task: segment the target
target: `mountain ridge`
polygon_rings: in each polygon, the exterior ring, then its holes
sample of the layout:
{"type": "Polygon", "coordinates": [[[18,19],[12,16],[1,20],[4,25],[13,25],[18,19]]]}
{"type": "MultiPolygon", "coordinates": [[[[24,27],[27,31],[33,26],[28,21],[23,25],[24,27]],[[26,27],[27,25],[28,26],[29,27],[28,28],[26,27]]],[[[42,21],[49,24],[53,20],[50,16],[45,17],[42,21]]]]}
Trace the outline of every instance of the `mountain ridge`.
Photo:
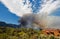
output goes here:
{"type": "Polygon", "coordinates": [[[0,26],[4,27],[8,27],[19,28],[20,26],[15,24],[11,24],[4,22],[0,21],[0,26]]]}

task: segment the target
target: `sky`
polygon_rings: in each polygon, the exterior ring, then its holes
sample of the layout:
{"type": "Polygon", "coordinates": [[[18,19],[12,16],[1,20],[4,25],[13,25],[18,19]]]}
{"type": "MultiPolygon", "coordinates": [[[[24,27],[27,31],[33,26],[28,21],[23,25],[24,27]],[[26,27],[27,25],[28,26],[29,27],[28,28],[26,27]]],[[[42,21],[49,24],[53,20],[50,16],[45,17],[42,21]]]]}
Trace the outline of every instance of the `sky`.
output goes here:
{"type": "MultiPolygon", "coordinates": [[[[26,14],[26,13],[42,13],[43,12],[43,13],[46,12],[49,13],[50,16],[56,16],[56,17],[59,17],[60,20],[60,6],[58,6],[60,3],[59,0],[57,1],[56,0],[53,0],[53,1],[51,0],[51,1],[47,1],[47,0],[44,1],[41,1],[41,0],[35,0],[35,1],[34,0],[30,0],[30,1],[27,0],[27,1],[25,0],[25,1],[22,1],[22,0],[16,0],[16,1],[14,0],[12,1],[12,0],[9,0],[9,1],[7,0],[5,1],[5,0],[3,0],[0,2],[0,21],[3,21],[8,23],[12,23],[12,24],[18,24],[18,20],[20,16],[22,16],[23,14],[26,14]],[[8,3],[7,2],[8,2],[8,3]],[[59,8],[58,7],[59,7],[59,8]]],[[[55,20],[55,17],[54,17],[55,20]]],[[[51,18],[51,17],[50,18],[51,18]]],[[[53,17],[52,17],[53,18],[53,17]]],[[[58,19],[57,20],[58,20],[58,19]]]]}
{"type": "Polygon", "coordinates": [[[14,14],[11,13],[8,9],[9,8],[6,8],[0,1],[0,21],[2,21],[8,23],[14,24],[18,24],[18,21],[19,17],[14,14]]]}
{"type": "Polygon", "coordinates": [[[53,11],[51,15],[54,16],[60,16],[60,8],[56,9],[54,12],[53,11]]]}

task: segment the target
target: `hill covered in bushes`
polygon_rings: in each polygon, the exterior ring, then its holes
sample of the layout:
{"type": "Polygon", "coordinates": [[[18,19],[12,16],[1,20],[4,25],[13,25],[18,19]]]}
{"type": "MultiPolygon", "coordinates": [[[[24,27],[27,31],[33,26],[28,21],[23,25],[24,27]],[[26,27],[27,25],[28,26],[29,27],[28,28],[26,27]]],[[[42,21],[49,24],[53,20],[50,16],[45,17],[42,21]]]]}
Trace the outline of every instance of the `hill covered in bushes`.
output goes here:
{"type": "Polygon", "coordinates": [[[59,30],[57,31],[59,34],[55,36],[56,33],[52,32],[55,30],[52,31],[52,29],[50,33],[50,30],[36,30],[29,28],[19,28],[7,27],[1,27],[0,25],[0,39],[60,39],[60,31],[59,30]]]}

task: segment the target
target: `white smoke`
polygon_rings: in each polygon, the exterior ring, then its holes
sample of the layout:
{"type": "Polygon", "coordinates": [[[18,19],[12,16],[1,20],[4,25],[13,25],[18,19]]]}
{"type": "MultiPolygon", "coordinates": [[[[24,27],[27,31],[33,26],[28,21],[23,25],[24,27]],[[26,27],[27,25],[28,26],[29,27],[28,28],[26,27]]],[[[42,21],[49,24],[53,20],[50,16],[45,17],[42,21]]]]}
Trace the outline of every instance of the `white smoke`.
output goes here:
{"type": "MultiPolygon", "coordinates": [[[[57,19],[56,21],[59,20],[58,17],[57,18],[56,16],[54,17],[52,18],[52,16],[50,17],[49,14],[50,14],[56,10],[58,8],[60,8],[60,0],[54,0],[56,1],[50,0],[43,0],[41,6],[40,12],[38,12],[38,17],[42,20],[39,20],[43,25],[49,27],[47,26],[52,26],[50,27],[54,26],[49,23],[55,24],[54,21],[52,21],[49,20],[49,18],[53,19],[54,20],[56,19],[54,18],[56,17],[57,19]]],[[[58,24],[57,26],[59,27],[58,24]]],[[[55,25],[54,27],[56,28],[55,25]]]]}
{"type": "Polygon", "coordinates": [[[47,21],[48,23],[47,22],[48,28],[53,28],[60,29],[60,16],[48,16],[47,19],[48,17],[47,21]]]}

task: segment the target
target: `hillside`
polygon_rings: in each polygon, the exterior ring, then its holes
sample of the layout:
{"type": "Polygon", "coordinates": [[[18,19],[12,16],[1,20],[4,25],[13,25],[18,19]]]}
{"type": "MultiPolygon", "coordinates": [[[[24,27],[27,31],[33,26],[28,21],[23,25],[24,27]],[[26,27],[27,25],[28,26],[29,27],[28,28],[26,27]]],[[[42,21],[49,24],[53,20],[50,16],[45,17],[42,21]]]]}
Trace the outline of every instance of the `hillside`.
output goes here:
{"type": "Polygon", "coordinates": [[[0,22],[0,39],[60,39],[60,29],[53,29],[49,28],[37,30],[38,29],[26,28],[22,28],[18,25],[12,24],[8,24],[4,22],[0,22]]]}
{"type": "Polygon", "coordinates": [[[48,29],[40,30],[36,30],[29,28],[19,28],[7,27],[1,27],[0,25],[0,39],[60,39],[60,30],[56,29],[48,29]]]}

